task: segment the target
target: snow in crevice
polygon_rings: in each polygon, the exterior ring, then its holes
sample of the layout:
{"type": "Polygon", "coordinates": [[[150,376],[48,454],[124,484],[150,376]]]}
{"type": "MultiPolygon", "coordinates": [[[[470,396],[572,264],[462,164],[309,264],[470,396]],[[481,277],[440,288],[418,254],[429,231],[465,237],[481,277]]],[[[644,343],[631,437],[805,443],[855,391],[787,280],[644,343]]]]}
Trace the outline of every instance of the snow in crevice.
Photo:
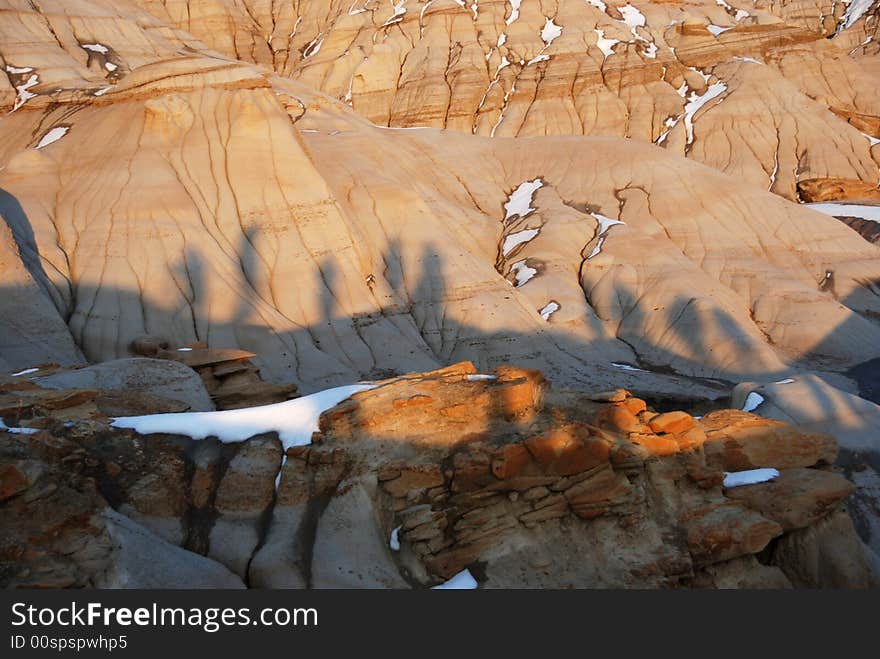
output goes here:
{"type": "Polygon", "coordinates": [[[402,21],[405,14],[406,14],[407,10],[405,6],[405,0],[401,0],[396,4],[392,3],[393,12],[392,16],[380,27],[386,27],[402,21]]]}
{"type": "Polygon", "coordinates": [[[605,236],[603,236],[598,239],[597,243],[594,247],[590,254],[587,256],[587,260],[589,260],[600,254],[604,245],[605,240],[605,236]]]}
{"type": "Polygon", "coordinates": [[[550,54],[543,53],[536,56],[527,62],[526,66],[538,63],[544,61],[548,61],[550,58],[550,54]]]}
{"type": "Polygon", "coordinates": [[[86,50],[106,55],[110,51],[107,47],[102,44],[98,43],[92,44],[81,44],[81,47],[86,50]]]}
{"type": "Polygon", "coordinates": [[[358,392],[376,388],[375,384],[363,383],[333,388],[280,403],[247,408],[209,412],[171,413],[116,418],[111,422],[112,427],[133,429],[140,434],[171,434],[187,436],[194,440],[202,440],[208,437],[216,437],[220,442],[231,443],[242,442],[256,435],[276,431],[285,451],[291,447],[310,444],[313,433],[319,429],[318,422],[322,413],[358,392]]]}
{"type": "MultiPolygon", "coordinates": [[[[348,16],[353,16],[367,11],[366,7],[358,8],[360,9],[355,9],[355,6],[358,4],[359,0],[354,0],[350,7],[348,11],[348,16]]],[[[363,4],[365,5],[370,0],[365,0],[363,4]]],[[[298,19],[301,20],[301,17],[298,19]]]]}
{"type": "Polygon", "coordinates": [[[775,184],[778,174],[779,167],[778,154],[778,150],[774,152],[774,167],[771,173],[770,178],[770,182],[769,186],[768,191],[772,189],[775,184]]]}
{"type": "Polygon", "coordinates": [[[6,65],[5,69],[8,73],[16,75],[20,75],[33,72],[33,67],[15,67],[10,65],[6,65]]]}
{"type": "Polygon", "coordinates": [[[684,119],[687,137],[687,145],[692,144],[694,138],[693,133],[693,124],[695,115],[710,101],[718,97],[727,90],[727,85],[723,82],[719,81],[709,86],[705,92],[701,95],[697,95],[695,91],[691,93],[685,106],[685,112],[684,119]]]}
{"type": "Polygon", "coordinates": [[[667,129],[656,139],[656,144],[660,145],[665,141],[671,131],[678,123],[682,116],[677,117],[669,117],[664,121],[664,125],[667,129]]]}
{"type": "Polygon", "coordinates": [[[733,20],[740,21],[751,16],[751,15],[748,11],[741,9],[737,9],[733,20]]]}
{"type": "Polygon", "coordinates": [[[870,135],[863,133],[862,134],[867,140],[868,138],[869,143],[872,147],[878,144],[880,144],[880,139],[874,137],[870,135]]]}
{"type": "Polygon", "coordinates": [[[31,374],[39,371],[40,369],[36,367],[28,368],[11,374],[11,377],[17,377],[31,374]]]}
{"type": "Polygon", "coordinates": [[[601,0],[586,0],[588,4],[603,12],[606,12],[607,7],[606,3],[601,0]]]}
{"type": "Polygon", "coordinates": [[[505,213],[505,222],[514,216],[518,216],[524,218],[536,210],[531,205],[535,192],[544,185],[541,177],[530,181],[526,181],[521,184],[509,195],[508,200],[504,205],[505,213]]]}
{"type": "Polygon", "coordinates": [[[742,411],[747,412],[752,412],[757,409],[760,405],[764,403],[765,398],[756,392],[750,392],[747,397],[742,407],[742,411]]]}
{"type": "Polygon", "coordinates": [[[302,54],[303,60],[311,57],[318,53],[323,43],[323,34],[319,34],[303,49],[302,54]]]}
{"type": "Polygon", "coordinates": [[[447,581],[445,583],[432,587],[432,589],[476,589],[478,585],[476,581],[468,570],[466,569],[455,575],[447,581]]]}
{"type": "Polygon", "coordinates": [[[522,0],[508,0],[511,8],[511,13],[506,22],[507,26],[511,24],[519,18],[519,11],[521,4],[522,0]]]}
{"type": "Polygon", "coordinates": [[[794,379],[790,378],[784,378],[784,379],[777,381],[773,383],[779,385],[794,383],[795,381],[794,379]]]}
{"type": "Polygon", "coordinates": [[[748,57],[739,56],[735,56],[732,60],[762,65],[765,63],[754,58],[748,57]]]}
{"type": "Polygon", "coordinates": [[[858,21],[870,8],[875,0],[851,0],[848,5],[841,22],[842,29],[848,29],[858,21]]]}
{"type": "Polygon", "coordinates": [[[109,86],[105,87],[95,91],[93,95],[98,97],[102,96],[112,89],[114,88],[114,84],[109,86]]]}
{"type": "Polygon", "coordinates": [[[780,474],[778,470],[774,468],[762,468],[735,472],[725,472],[723,484],[723,487],[730,488],[767,482],[778,478],[780,474]]]}
{"type": "Polygon", "coordinates": [[[647,372],[642,369],[629,364],[616,362],[611,362],[612,366],[623,370],[641,372],[647,372]]]}
{"type": "Polygon", "coordinates": [[[597,236],[602,236],[606,234],[611,227],[618,225],[625,225],[625,222],[615,219],[594,212],[590,214],[598,221],[597,236]]]}
{"type": "Polygon", "coordinates": [[[389,541],[389,546],[392,551],[400,551],[399,533],[401,529],[401,525],[392,530],[389,541]]]}
{"type": "Polygon", "coordinates": [[[560,309],[559,303],[552,299],[548,304],[538,311],[543,320],[549,321],[551,315],[560,309]]]}
{"type": "MultiPolygon", "coordinates": [[[[12,112],[16,111],[21,107],[29,100],[36,97],[37,94],[30,92],[30,89],[39,84],[39,74],[33,73],[22,83],[14,86],[17,92],[17,96],[13,107],[12,112]]],[[[33,69],[29,69],[23,73],[13,75],[26,75],[33,69]]],[[[13,73],[10,69],[15,67],[7,67],[7,71],[13,73]]]]}
{"type": "Polygon", "coordinates": [[[37,149],[41,149],[57,141],[66,135],[69,130],[69,126],[58,126],[60,127],[55,127],[46,132],[35,147],[37,149]]]}
{"type": "Polygon", "coordinates": [[[515,277],[514,285],[518,288],[523,286],[537,274],[537,269],[531,267],[527,264],[527,260],[524,259],[516,262],[511,265],[511,272],[515,277]]]}
{"type": "MultiPolygon", "coordinates": [[[[505,112],[507,108],[510,97],[516,92],[516,82],[514,81],[509,90],[505,93],[502,104],[502,109],[496,122],[490,132],[490,137],[494,137],[497,130],[505,118],[505,112]]],[[[506,61],[505,57],[504,61],[506,61]]]]}
{"type": "Polygon", "coordinates": [[[502,248],[502,253],[505,257],[514,250],[518,246],[529,242],[539,234],[540,230],[538,227],[533,229],[526,229],[510,234],[505,237],[502,248]]]}
{"type": "Polygon", "coordinates": [[[607,238],[608,232],[613,226],[626,224],[619,220],[607,217],[598,213],[589,213],[596,219],[598,224],[596,234],[597,242],[586,259],[589,260],[600,254],[607,238]]]}

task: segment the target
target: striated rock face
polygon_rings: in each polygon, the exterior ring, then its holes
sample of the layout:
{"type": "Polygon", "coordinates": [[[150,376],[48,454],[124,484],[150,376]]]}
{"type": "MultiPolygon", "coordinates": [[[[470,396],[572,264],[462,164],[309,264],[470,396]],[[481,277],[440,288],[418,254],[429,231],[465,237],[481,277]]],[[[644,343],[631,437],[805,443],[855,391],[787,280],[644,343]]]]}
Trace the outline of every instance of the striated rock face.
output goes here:
{"type": "Polygon", "coordinates": [[[99,542],[104,528],[58,521],[69,537],[45,536],[48,516],[75,510],[99,511],[104,499],[118,511],[115,524],[142,524],[156,543],[182,546],[205,574],[198,578],[217,579],[220,563],[252,587],[321,588],[399,588],[431,586],[469,568],[483,587],[868,587],[877,584],[870,558],[842,507],[855,486],[828,466],[836,451],[833,440],[743,412],[721,411],[699,420],[683,412],[658,413],[623,389],[591,394],[552,390],[540,372],[504,366],[489,377],[464,364],[384,381],[323,413],[310,445],[289,448],[284,456],[274,432],[231,445],[167,435],[140,436],[109,428],[97,418],[27,436],[9,434],[0,461],[0,512],[11,527],[37,538],[30,553],[15,548],[14,535],[4,542],[4,584],[27,585],[40,573],[43,585],[101,585],[88,553],[63,553],[62,547],[99,542]],[[749,466],[779,468],[778,479],[753,485],[723,488],[724,471],[709,448],[722,442],[749,456],[749,466]],[[76,478],[80,494],[56,511],[54,494],[39,487],[61,469],[63,485],[76,478]],[[792,460],[791,445],[807,446],[792,460]]]}

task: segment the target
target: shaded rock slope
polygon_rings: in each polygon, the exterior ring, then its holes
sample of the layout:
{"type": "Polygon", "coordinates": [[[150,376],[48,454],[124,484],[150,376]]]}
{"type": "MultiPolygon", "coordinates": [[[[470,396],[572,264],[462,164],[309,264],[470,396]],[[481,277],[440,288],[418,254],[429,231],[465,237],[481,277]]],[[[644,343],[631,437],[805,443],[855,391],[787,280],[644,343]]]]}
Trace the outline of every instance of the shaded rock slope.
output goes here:
{"type": "Polygon", "coordinates": [[[546,587],[864,588],[879,585],[874,554],[862,544],[847,512],[855,486],[833,466],[839,448],[831,436],[734,410],[716,410],[698,419],[682,411],[655,412],[623,389],[590,394],[553,389],[539,372],[503,366],[484,376],[468,362],[379,382],[323,413],[310,444],[283,449],[274,431],[235,444],[114,429],[94,404],[105,392],[75,401],[27,382],[6,386],[37,401],[10,431],[0,431],[0,512],[5,532],[0,549],[0,580],[6,586],[240,586],[284,588],[413,588],[433,586],[467,569],[483,588],[546,587]],[[779,478],[752,485],[726,486],[725,474],[758,468],[776,468],[779,478]],[[151,555],[147,566],[136,558],[151,555]]]}

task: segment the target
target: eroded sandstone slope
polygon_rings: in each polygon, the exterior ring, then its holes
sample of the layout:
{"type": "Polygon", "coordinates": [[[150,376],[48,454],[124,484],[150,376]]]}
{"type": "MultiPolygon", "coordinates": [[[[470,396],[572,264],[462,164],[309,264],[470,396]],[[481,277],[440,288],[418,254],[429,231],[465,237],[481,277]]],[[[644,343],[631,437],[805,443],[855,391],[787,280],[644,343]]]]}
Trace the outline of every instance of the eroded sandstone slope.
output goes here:
{"type": "Polygon", "coordinates": [[[401,127],[431,126],[488,136],[593,135],[627,137],[656,144],[794,200],[800,183],[835,178],[877,188],[879,151],[872,149],[880,135],[880,88],[876,81],[878,5],[870,0],[789,2],[698,0],[689,3],[604,0],[304,0],[294,3],[218,0],[140,0],[140,4],[164,22],[186,30],[227,56],[263,65],[339,99],[376,124],[401,127]]]}
{"type": "MultiPolygon", "coordinates": [[[[470,359],[485,369],[507,362],[542,368],[557,382],[713,398],[726,394],[725,380],[776,377],[802,367],[842,372],[880,355],[879,250],[841,222],[786,201],[743,176],[732,177],[647,142],[609,137],[482,137],[465,131],[393,130],[374,126],[355,109],[288,77],[211,49],[151,5],[85,0],[81,2],[9,3],[0,16],[1,52],[8,79],[0,145],[5,251],[20,254],[29,277],[75,340],[46,335],[46,349],[1,353],[11,369],[49,361],[103,360],[131,354],[132,341],[146,333],[178,345],[197,342],[252,351],[269,378],[301,385],[306,390],[470,359]]],[[[855,131],[847,163],[866,162],[868,140],[855,131]]],[[[858,109],[870,114],[875,87],[866,86],[858,109]]],[[[765,71],[752,63],[725,60],[719,67],[765,71]]],[[[15,303],[9,311],[27,320],[39,310],[15,303]]],[[[810,113],[769,113],[780,120],[802,119],[810,113]]],[[[538,15],[523,5],[522,29],[538,15]]],[[[561,3],[558,11],[581,11],[583,3],[561,3]]],[[[462,8],[437,4],[446,13],[451,21],[462,8]]],[[[811,40],[819,58],[829,42],[811,40]]],[[[424,106],[430,95],[421,90],[413,99],[424,106]]],[[[715,108],[690,124],[709,122],[715,108]]],[[[331,52],[331,38],[314,57],[331,52]]],[[[845,136],[853,127],[822,133],[845,136]]],[[[842,55],[841,66],[859,66],[842,55]]],[[[3,286],[21,289],[10,277],[3,286]]]]}

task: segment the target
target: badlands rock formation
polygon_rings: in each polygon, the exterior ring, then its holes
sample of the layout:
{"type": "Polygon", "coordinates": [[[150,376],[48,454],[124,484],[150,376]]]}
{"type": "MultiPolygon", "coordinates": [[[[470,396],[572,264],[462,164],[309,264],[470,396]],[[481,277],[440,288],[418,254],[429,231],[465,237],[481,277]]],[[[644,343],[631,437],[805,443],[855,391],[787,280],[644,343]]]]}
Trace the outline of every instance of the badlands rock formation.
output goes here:
{"type": "MultiPolygon", "coordinates": [[[[177,352],[180,347],[252,355],[253,367],[195,363],[215,407],[241,407],[364,380],[377,381],[470,359],[485,374],[506,363],[540,371],[560,389],[585,392],[623,388],[660,409],[685,408],[696,415],[726,406],[735,384],[750,383],[733,406],[822,430],[844,446],[839,465],[862,485],[853,508],[861,538],[879,551],[878,511],[877,365],[880,361],[880,247],[875,243],[880,175],[880,8],[867,0],[632,2],[593,0],[302,0],[296,3],[243,0],[0,0],[0,369],[6,373],[61,367],[61,390],[104,390],[117,376],[79,373],[69,367],[177,352]]],[[[261,533],[233,501],[220,528],[234,557],[217,557],[239,576],[267,559],[244,551],[261,533]]],[[[274,464],[277,445],[252,439],[241,470],[250,479],[262,459],[274,464]]],[[[183,543],[174,522],[149,528],[172,544],[183,543]]],[[[822,520],[809,532],[834,534],[843,522],[822,520]]],[[[212,544],[203,531],[194,546],[204,555],[212,544]]],[[[260,511],[271,492],[254,489],[260,511]]],[[[141,409],[180,412],[166,402],[141,409]]],[[[290,569],[289,584],[310,579],[290,569]]]]}
{"type": "Polygon", "coordinates": [[[6,392],[31,399],[28,426],[0,434],[0,512],[6,533],[0,546],[0,583],[6,586],[198,586],[415,588],[437,585],[467,570],[482,587],[813,587],[862,588],[880,585],[873,555],[861,542],[844,507],[855,486],[832,466],[838,450],[834,438],[735,410],[717,410],[699,420],[680,410],[658,414],[624,390],[587,394],[552,389],[539,372],[502,366],[489,376],[464,363],[430,373],[412,374],[378,383],[322,413],[310,445],[283,447],[275,431],[230,443],[150,431],[140,423],[189,429],[188,415],[170,414],[120,419],[111,425],[130,425],[147,434],[113,428],[96,404],[107,392],[68,392],[66,399],[29,381],[6,382],[6,392]],[[777,469],[776,479],[735,487],[728,473],[756,469],[777,469]],[[146,566],[135,557],[155,556],[146,566]]]}

